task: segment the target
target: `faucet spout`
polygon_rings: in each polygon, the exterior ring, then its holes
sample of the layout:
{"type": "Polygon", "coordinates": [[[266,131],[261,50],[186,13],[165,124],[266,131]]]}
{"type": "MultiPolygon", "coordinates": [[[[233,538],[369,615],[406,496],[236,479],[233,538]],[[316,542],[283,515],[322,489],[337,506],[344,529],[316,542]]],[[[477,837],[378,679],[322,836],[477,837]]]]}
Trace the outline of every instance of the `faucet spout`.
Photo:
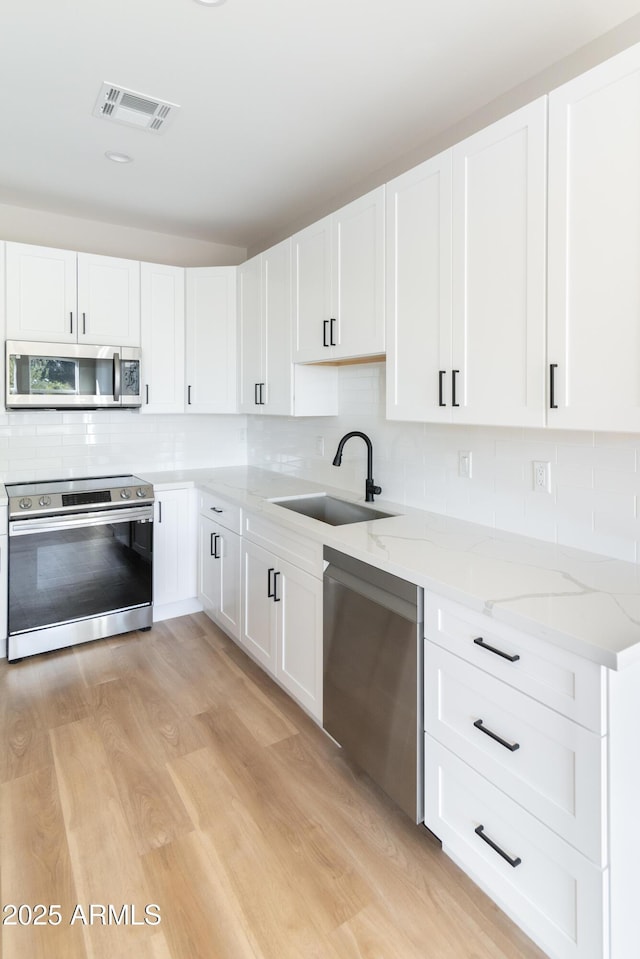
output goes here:
{"type": "Polygon", "coordinates": [[[344,435],[339,442],[337,450],[333,460],[333,465],[339,467],[342,462],[343,449],[346,443],[351,437],[361,437],[367,446],[367,476],[365,486],[365,502],[374,502],[374,494],[378,495],[382,492],[381,487],[375,485],[372,474],[373,470],[372,464],[373,458],[373,452],[372,443],[369,437],[364,433],[360,431],[351,431],[344,435]]]}

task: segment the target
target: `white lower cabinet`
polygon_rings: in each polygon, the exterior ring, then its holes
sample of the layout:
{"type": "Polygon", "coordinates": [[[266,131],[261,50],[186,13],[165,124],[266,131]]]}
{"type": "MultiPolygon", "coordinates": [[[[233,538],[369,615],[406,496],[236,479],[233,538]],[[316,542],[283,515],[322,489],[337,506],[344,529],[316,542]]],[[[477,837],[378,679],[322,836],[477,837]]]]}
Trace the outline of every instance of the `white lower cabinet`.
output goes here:
{"type": "Polygon", "coordinates": [[[600,959],[606,955],[606,913],[605,894],[606,874],[499,789],[428,735],[425,744],[426,823],[442,840],[445,851],[554,959],[600,959]]]}
{"type": "Polygon", "coordinates": [[[242,642],[247,651],[274,677],[285,690],[317,720],[321,722],[322,710],[322,581],[272,552],[244,538],[242,546],[243,594],[242,642]]]}
{"type": "Polygon", "coordinates": [[[640,770],[635,739],[640,723],[640,663],[614,672],[455,602],[427,592],[425,608],[425,825],[441,839],[445,851],[554,959],[638,959],[637,863],[640,857],[640,770]]]}
{"type": "Polygon", "coordinates": [[[189,488],[156,492],[154,512],[154,555],[153,570],[154,622],[192,612],[200,608],[197,598],[196,559],[197,555],[196,490],[189,488]]]}
{"type": "Polygon", "coordinates": [[[199,496],[199,511],[198,596],[204,612],[236,640],[240,640],[241,588],[240,541],[241,523],[241,511],[239,507],[208,491],[200,491],[199,496]]]}

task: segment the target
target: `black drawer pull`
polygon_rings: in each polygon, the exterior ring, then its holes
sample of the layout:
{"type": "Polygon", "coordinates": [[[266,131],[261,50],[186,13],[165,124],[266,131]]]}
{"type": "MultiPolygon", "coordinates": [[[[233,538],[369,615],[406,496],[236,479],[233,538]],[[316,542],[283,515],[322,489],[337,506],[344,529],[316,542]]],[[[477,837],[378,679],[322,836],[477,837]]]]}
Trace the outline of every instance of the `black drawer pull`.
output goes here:
{"type": "Polygon", "coordinates": [[[520,748],[520,743],[510,743],[483,725],[483,719],[478,719],[473,724],[475,728],[476,728],[509,750],[513,752],[520,748]]]}
{"type": "Polygon", "coordinates": [[[282,598],[277,595],[277,584],[278,580],[276,579],[282,574],[278,571],[275,571],[273,581],[273,596],[274,602],[280,602],[282,598]]]}
{"type": "Polygon", "coordinates": [[[220,514],[224,512],[225,511],[221,508],[219,508],[217,507],[213,506],[209,508],[216,513],[220,514]]]}
{"type": "Polygon", "coordinates": [[[500,650],[484,642],[483,637],[478,637],[473,640],[474,643],[482,648],[495,654],[511,662],[517,662],[520,658],[519,654],[515,654],[511,655],[500,650]]]}
{"type": "Polygon", "coordinates": [[[514,868],[521,864],[522,861],[520,857],[512,858],[484,833],[484,827],[482,824],[475,828],[475,833],[496,852],[514,868]]]}
{"type": "Polygon", "coordinates": [[[327,339],[328,335],[329,320],[323,320],[323,346],[329,348],[330,344],[327,339]]]}
{"type": "Polygon", "coordinates": [[[273,567],[268,569],[268,577],[267,594],[268,598],[275,598],[275,590],[272,586],[272,582],[271,577],[275,570],[273,567]]]}
{"type": "Polygon", "coordinates": [[[457,387],[457,376],[460,372],[457,368],[452,371],[452,401],[451,403],[452,407],[459,407],[460,404],[457,401],[457,395],[456,391],[457,387]]]}
{"type": "Polygon", "coordinates": [[[555,372],[557,368],[558,364],[552,363],[550,366],[550,381],[549,386],[550,396],[549,400],[551,409],[557,409],[558,405],[556,401],[555,392],[555,372]]]}
{"type": "Polygon", "coordinates": [[[444,400],[444,377],[447,371],[441,370],[439,372],[439,400],[438,405],[441,407],[447,406],[444,400]]]}

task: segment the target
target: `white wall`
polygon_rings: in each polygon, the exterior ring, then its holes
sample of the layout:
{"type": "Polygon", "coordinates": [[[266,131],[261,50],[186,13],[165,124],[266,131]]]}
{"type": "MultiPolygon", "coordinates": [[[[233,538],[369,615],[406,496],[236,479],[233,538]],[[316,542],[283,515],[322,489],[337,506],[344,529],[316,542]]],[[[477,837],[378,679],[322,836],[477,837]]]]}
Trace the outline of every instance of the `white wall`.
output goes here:
{"type": "Polygon", "coordinates": [[[0,204],[0,239],[33,244],[180,266],[215,266],[236,265],[246,260],[246,249],[184,237],[166,234],[29,208],[0,204]]]}
{"type": "Polygon", "coordinates": [[[331,465],[340,436],[355,428],[366,432],[374,442],[374,478],[383,489],[383,497],[404,504],[631,561],[640,561],[640,521],[638,516],[640,436],[547,430],[470,427],[388,422],[384,418],[385,390],[385,364],[340,367],[340,416],[333,418],[301,419],[248,416],[248,462],[364,494],[367,449],[357,437],[347,443],[341,468],[331,465]],[[552,494],[533,492],[533,460],[551,462],[552,494]],[[469,480],[458,477],[458,451],[472,451],[473,477],[469,480]],[[316,447],[318,437],[324,437],[324,456],[317,455],[316,447]]]}
{"type": "Polygon", "coordinates": [[[134,473],[243,464],[246,460],[246,417],[234,415],[143,415],[134,411],[102,411],[88,412],[13,412],[0,415],[0,482],[128,473],[134,473]]]}

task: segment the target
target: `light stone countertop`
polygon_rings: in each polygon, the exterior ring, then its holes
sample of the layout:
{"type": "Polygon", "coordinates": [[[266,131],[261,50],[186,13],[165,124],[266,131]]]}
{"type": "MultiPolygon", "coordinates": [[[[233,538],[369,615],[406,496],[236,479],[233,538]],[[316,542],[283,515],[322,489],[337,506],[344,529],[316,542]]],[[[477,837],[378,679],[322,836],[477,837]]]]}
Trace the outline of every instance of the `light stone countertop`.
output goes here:
{"type": "Polygon", "coordinates": [[[640,566],[580,550],[565,547],[377,499],[373,506],[396,515],[374,521],[334,527],[270,503],[271,498],[326,492],[354,502],[364,502],[362,497],[331,487],[255,467],[230,467],[142,474],[158,491],[194,486],[215,492],[248,510],[415,583],[501,621],[531,633],[604,666],[617,669],[640,661],[640,566]]]}

